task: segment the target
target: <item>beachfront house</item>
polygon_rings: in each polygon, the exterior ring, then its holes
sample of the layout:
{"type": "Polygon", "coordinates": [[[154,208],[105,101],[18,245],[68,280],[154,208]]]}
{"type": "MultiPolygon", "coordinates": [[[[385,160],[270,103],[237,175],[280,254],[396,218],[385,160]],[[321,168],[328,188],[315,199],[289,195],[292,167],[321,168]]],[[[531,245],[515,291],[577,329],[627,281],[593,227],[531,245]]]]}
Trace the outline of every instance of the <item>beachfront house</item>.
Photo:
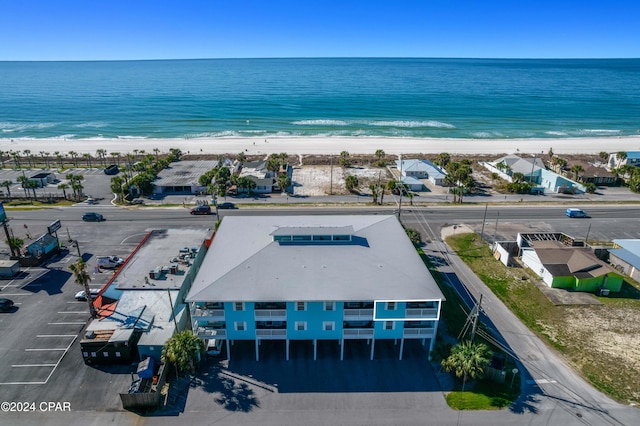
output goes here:
{"type": "Polygon", "coordinates": [[[226,216],[218,229],[186,299],[190,306],[193,332],[208,343],[213,339],[224,340],[227,357],[231,357],[234,351],[253,350],[258,361],[262,347],[267,346],[289,359],[290,347],[294,345],[311,350],[316,360],[318,349],[330,345],[339,350],[342,360],[346,344],[370,343],[370,358],[374,359],[376,341],[398,342],[397,353],[401,360],[405,344],[427,345],[427,355],[433,350],[439,322],[443,295],[395,216],[361,215],[335,216],[226,216]]]}
{"type": "Polygon", "coordinates": [[[401,173],[403,182],[410,185],[410,190],[422,190],[420,179],[426,179],[434,185],[444,186],[445,182],[446,172],[430,161],[428,160],[408,159],[406,160],[396,160],[396,167],[401,173]],[[419,185],[421,186],[417,189],[412,188],[412,184],[419,185]]]}
{"type": "Polygon", "coordinates": [[[533,183],[538,188],[542,188],[546,191],[557,193],[581,193],[586,191],[586,187],[582,184],[567,178],[552,171],[546,168],[541,158],[536,157],[524,158],[514,155],[507,155],[491,162],[486,162],[480,163],[486,168],[493,173],[497,174],[502,178],[512,183],[514,173],[521,173],[524,177],[524,181],[533,183]]]}
{"type": "Polygon", "coordinates": [[[212,160],[201,161],[183,161],[173,162],[165,169],[161,170],[158,174],[157,179],[153,181],[154,187],[153,194],[174,194],[195,195],[207,190],[207,186],[199,184],[199,177],[218,166],[218,161],[212,160]]]}
{"type": "Polygon", "coordinates": [[[628,165],[636,167],[640,167],[640,151],[621,151],[623,152],[610,153],[606,164],[608,170],[617,169],[623,166],[628,165]]]}

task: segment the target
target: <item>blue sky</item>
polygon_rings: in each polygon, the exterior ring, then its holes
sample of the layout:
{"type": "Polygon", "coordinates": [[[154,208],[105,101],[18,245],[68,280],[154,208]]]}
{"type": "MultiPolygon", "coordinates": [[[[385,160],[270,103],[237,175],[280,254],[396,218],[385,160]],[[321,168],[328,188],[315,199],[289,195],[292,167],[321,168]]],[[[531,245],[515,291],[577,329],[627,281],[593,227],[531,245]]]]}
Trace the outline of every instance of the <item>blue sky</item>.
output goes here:
{"type": "Polygon", "coordinates": [[[0,60],[80,60],[290,57],[480,57],[503,58],[640,58],[640,0],[634,0],[367,0],[181,0],[0,0],[0,60]]]}

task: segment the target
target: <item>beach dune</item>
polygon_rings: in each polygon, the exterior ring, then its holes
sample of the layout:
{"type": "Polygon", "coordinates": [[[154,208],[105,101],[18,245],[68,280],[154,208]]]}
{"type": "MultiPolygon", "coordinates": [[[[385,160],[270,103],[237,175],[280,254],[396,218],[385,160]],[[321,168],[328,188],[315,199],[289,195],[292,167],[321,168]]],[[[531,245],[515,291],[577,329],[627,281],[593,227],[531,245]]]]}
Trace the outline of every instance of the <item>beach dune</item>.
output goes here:
{"type": "Polygon", "coordinates": [[[0,139],[0,150],[5,152],[30,150],[35,156],[44,151],[52,154],[57,151],[65,154],[71,151],[95,155],[97,149],[105,149],[108,155],[114,152],[125,154],[136,149],[152,155],[157,148],[160,153],[166,153],[172,148],[180,149],[184,154],[229,154],[243,152],[248,155],[279,153],[310,155],[336,155],[343,151],[347,151],[351,154],[373,154],[380,148],[387,154],[436,154],[444,152],[463,155],[484,154],[534,154],[547,153],[551,148],[555,154],[598,154],[599,152],[640,151],[640,136],[627,137],[574,138],[556,139],[453,139],[431,138],[345,137],[288,137],[246,138],[159,139],[134,138],[128,139],[0,139]]]}

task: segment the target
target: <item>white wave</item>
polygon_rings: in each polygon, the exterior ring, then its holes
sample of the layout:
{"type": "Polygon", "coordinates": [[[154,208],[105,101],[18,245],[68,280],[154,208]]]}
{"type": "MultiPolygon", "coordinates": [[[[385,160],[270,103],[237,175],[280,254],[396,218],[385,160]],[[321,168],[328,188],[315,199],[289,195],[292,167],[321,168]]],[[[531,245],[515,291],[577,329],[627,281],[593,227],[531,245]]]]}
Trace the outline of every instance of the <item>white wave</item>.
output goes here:
{"type": "Polygon", "coordinates": [[[614,134],[622,132],[620,131],[622,130],[604,129],[582,129],[579,131],[590,134],[593,133],[603,134],[601,133],[608,134],[614,134]]]}
{"type": "Polygon", "coordinates": [[[53,139],[63,140],[68,139],[72,139],[76,137],[76,134],[63,134],[65,135],[60,135],[52,137],[50,138],[53,139]]]}
{"type": "Polygon", "coordinates": [[[17,132],[30,129],[44,129],[54,127],[57,123],[20,123],[4,122],[0,122],[0,129],[3,132],[17,132]]]}
{"type": "Polygon", "coordinates": [[[434,120],[419,121],[409,120],[393,120],[391,121],[373,121],[368,123],[369,125],[374,126],[397,127],[415,128],[420,127],[445,128],[452,129],[456,127],[451,124],[434,120]]]}
{"type": "Polygon", "coordinates": [[[558,131],[547,131],[543,133],[554,136],[567,136],[567,134],[566,132],[558,131]]]}
{"type": "Polygon", "coordinates": [[[93,128],[100,128],[108,126],[108,123],[102,122],[88,122],[86,123],[82,123],[73,125],[73,127],[80,128],[88,128],[86,127],[93,128]]]}
{"type": "Polygon", "coordinates": [[[116,139],[127,140],[136,140],[147,139],[147,137],[145,136],[136,136],[128,135],[125,135],[121,136],[117,136],[116,139]]]}
{"type": "Polygon", "coordinates": [[[301,120],[292,122],[291,124],[296,125],[311,125],[332,126],[345,126],[349,124],[347,121],[341,120],[319,119],[314,120],[301,120]]]}

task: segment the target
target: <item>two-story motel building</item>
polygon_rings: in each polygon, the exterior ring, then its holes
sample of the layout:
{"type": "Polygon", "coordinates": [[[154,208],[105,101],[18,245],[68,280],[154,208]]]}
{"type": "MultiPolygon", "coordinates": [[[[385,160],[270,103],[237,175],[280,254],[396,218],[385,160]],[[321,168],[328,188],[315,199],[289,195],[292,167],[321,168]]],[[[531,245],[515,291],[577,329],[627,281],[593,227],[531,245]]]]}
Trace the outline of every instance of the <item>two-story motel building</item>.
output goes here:
{"type": "Polygon", "coordinates": [[[203,339],[223,339],[226,343],[227,357],[231,356],[231,344],[236,340],[255,341],[255,356],[258,361],[261,340],[280,340],[284,342],[288,361],[290,340],[312,342],[315,360],[319,341],[333,341],[340,345],[341,359],[350,340],[365,339],[371,343],[371,358],[373,360],[376,340],[389,339],[399,342],[399,356],[401,360],[406,339],[422,339],[422,344],[429,342],[429,354],[433,348],[437,332],[443,295],[395,216],[365,215],[346,215],[342,216],[226,216],[215,235],[186,299],[190,306],[191,321],[194,333],[203,339]]]}

